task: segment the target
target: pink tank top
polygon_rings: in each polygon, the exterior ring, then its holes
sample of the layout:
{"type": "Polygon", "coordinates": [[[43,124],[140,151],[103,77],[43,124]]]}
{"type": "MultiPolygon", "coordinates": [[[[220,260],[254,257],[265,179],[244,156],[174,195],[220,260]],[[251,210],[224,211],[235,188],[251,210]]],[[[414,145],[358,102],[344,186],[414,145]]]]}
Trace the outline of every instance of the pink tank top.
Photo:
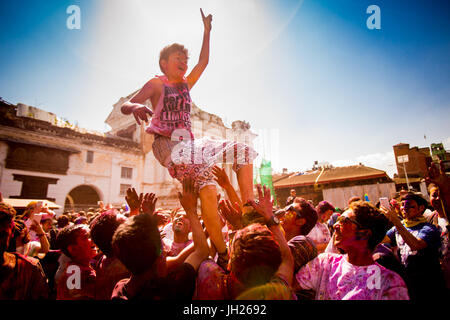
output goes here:
{"type": "Polygon", "coordinates": [[[154,113],[150,124],[146,129],[146,133],[156,134],[168,137],[171,137],[172,132],[176,129],[184,129],[188,131],[192,137],[191,128],[190,112],[191,108],[191,100],[186,79],[182,83],[176,85],[169,83],[167,76],[156,76],[163,81],[163,88],[161,95],[157,104],[153,111],[154,113]]]}

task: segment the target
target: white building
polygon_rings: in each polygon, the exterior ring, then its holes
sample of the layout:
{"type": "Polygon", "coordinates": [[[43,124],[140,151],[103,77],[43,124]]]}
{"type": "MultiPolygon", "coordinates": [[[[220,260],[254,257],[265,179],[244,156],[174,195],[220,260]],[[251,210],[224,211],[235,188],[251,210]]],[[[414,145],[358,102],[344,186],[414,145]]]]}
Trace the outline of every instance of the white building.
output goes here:
{"type": "MultiPolygon", "coordinates": [[[[179,182],[171,178],[168,172],[155,158],[151,150],[153,136],[144,132],[144,125],[137,125],[133,116],[125,116],[120,111],[120,107],[131,95],[126,98],[121,98],[115,105],[105,122],[113,129],[107,133],[99,133],[76,127],[60,120],[56,115],[39,109],[21,104],[15,106],[0,99],[0,190],[4,198],[49,199],[62,207],[58,213],[72,208],[76,210],[96,207],[99,200],[117,207],[125,203],[125,192],[127,188],[134,187],[138,193],[154,192],[158,198],[157,206],[172,208],[179,205],[176,191],[181,189],[179,182]]],[[[249,130],[249,125],[242,121],[234,121],[231,128],[227,128],[218,116],[205,112],[193,104],[191,112],[192,127],[196,138],[206,135],[218,139],[230,139],[245,142],[251,145],[256,135],[249,130]]],[[[231,169],[231,164],[227,164],[226,169],[232,183],[238,191],[236,176],[231,169]]]]}

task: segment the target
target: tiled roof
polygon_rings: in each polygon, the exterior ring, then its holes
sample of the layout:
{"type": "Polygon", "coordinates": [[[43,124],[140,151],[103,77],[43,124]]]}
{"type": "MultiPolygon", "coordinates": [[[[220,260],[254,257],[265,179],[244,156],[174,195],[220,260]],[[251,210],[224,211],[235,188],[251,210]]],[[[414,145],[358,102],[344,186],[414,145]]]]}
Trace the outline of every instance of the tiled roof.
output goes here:
{"type": "Polygon", "coordinates": [[[388,177],[384,171],[361,165],[357,165],[353,166],[329,168],[323,170],[319,169],[319,170],[302,173],[297,175],[293,174],[274,183],[274,187],[277,188],[291,187],[305,185],[312,185],[316,183],[320,184],[350,180],[360,180],[364,179],[388,177]]]}

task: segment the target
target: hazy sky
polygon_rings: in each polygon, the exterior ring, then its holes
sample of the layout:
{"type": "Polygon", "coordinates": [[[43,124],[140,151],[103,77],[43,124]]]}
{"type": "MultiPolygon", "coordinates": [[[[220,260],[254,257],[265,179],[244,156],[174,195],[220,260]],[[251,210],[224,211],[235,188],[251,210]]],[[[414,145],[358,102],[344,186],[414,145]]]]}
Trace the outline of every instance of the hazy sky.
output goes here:
{"type": "Polygon", "coordinates": [[[391,176],[396,170],[392,146],[401,142],[422,147],[441,141],[450,150],[450,2],[417,0],[199,0],[61,0],[49,1],[1,0],[0,5],[0,96],[12,103],[25,103],[54,113],[82,127],[103,131],[109,130],[104,121],[117,101],[140,87],[148,80],[160,72],[158,64],[159,51],[166,45],[175,42],[184,44],[190,51],[189,72],[198,60],[203,32],[200,9],[213,16],[209,65],[191,93],[192,100],[203,110],[220,115],[228,125],[235,120],[246,120],[260,136],[257,146],[261,155],[272,160],[274,169],[300,170],[310,168],[315,160],[340,165],[363,164],[387,171],[391,176]],[[65,23],[70,16],[65,10],[71,5],[78,5],[81,11],[81,30],[69,30],[65,23]],[[371,14],[365,12],[370,5],[379,5],[382,29],[370,30],[365,23],[371,14]]]}

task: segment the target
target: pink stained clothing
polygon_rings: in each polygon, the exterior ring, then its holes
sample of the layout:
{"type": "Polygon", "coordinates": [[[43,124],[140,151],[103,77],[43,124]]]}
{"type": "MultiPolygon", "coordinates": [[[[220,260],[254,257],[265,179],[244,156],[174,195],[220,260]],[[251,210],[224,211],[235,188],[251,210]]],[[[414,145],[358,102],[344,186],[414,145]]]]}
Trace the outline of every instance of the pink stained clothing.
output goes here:
{"type": "Polygon", "coordinates": [[[114,289],[116,284],[122,279],[129,278],[131,274],[121,262],[115,257],[108,257],[105,255],[103,255],[95,269],[96,273],[95,288],[95,300],[110,300],[114,289]]]}
{"type": "Polygon", "coordinates": [[[57,300],[91,300],[95,299],[95,292],[96,274],[93,268],[79,265],[72,261],[66,266],[61,277],[57,283],[57,300]]]}
{"type": "Polygon", "coordinates": [[[4,259],[4,267],[0,275],[0,300],[29,300],[48,299],[49,293],[49,289],[46,280],[45,274],[38,259],[27,257],[18,253],[13,253],[5,252],[4,259]]]}
{"type": "Polygon", "coordinates": [[[409,300],[408,290],[402,278],[397,274],[376,263],[368,266],[355,266],[348,262],[347,255],[342,255],[331,253],[323,253],[299,270],[295,277],[302,289],[311,290],[316,291],[315,300],[409,300]]]}
{"type": "Polygon", "coordinates": [[[313,240],[316,245],[321,244],[329,243],[329,242],[331,238],[330,232],[326,224],[319,222],[317,222],[313,229],[310,232],[307,236],[309,239],[313,240]]]}
{"type": "Polygon", "coordinates": [[[199,266],[196,282],[196,288],[194,293],[193,300],[230,300],[231,298],[229,294],[228,289],[226,286],[227,281],[227,276],[226,272],[211,259],[207,259],[201,263],[200,268],[199,266]]]}
{"type": "Polygon", "coordinates": [[[191,100],[186,79],[180,84],[171,84],[166,76],[157,76],[163,83],[163,91],[162,91],[158,102],[153,111],[154,111],[150,125],[146,128],[146,132],[149,133],[165,136],[170,138],[174,129],[184,129],[191,133],[191,126],[190,113],[192,100],[191,100]]]}
{"type": "Polygon", "coordinates": [[[167,256],[172,256],[172,257],[176,256],[185,248],[193,242],[193,240],[189,240],[186,242],[180,243],[169,239],[163,238],[163,243],[164,249],[167,253],[167,256]]]}
{"type": "Polygon", "coordinates": [[[158,76],[163,82],[163,89],[158,102],[154,109],[154,113],[150,125],[146,128],[146,132],[155,135],[152,150],[155,157],[161,165],[167,168],[172,178],[182,181],[187,177],[192,177],[197,192],[206,186],[217,186],[212,170],[214,165],[222,163],[233,163],[233,170],[237,172],[243,166],[252,162],[258,154],[250,147],[243,143],[225,140],[215,140],[205,137],[195,140],[191,130],[190,112],[192,103],[186,81],[178,85],[170,84],[166,76],[158,76]]]}
{"type": "Polygon", "coordinates": [[[282,300],[296,300],[296,298],[293,294],[289,285],[286,280],[276,275],[266,284],[250,288],[245,291],[240,293],[237,297],[233,298],[228,286],[229,276],[220,266],[211,259],[207,259],[200,264],[197,275],[195,291],[192,300],[228,300],[241,299],[248,300],[259,299],[282,300]]]}

